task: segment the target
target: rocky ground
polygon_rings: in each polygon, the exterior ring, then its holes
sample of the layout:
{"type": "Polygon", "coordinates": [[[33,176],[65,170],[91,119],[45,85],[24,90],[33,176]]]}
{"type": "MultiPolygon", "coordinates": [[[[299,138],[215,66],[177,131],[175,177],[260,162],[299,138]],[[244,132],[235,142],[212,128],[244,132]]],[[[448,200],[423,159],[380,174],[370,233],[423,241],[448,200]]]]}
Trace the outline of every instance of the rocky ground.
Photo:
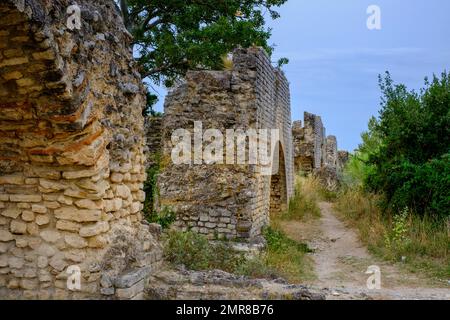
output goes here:
{"type": "Polygon", "coordinates": [[[326,202],[320,202],[321,219],[309,221],[305,223],[292,221],[282,223],[282,227],[291,238],[309,244],[307,245],[315,251],[311,254],[315,264],[316,279],[307,284],[328,289],[327,299],[430,299],[450,299],[450,286],[445,283],[434,283],[424,276],[408,272],[401,265],[388,263],[372,256],[367,249],[359,240],[355,231],[348,227],[336,217],[331,204],[326,202]],[[381,290],[368,290],[366,282],[370,275],[366,273],[368,267],[374,265],[379,266],[381,273],[381,290]]]}
{"type": "Polygon", "coordinates": [[[196,300],[200,299],[267,300],[273,299],[294,300],[335,300],[350,299],[365,300],[369,299],[398,300],[408,299],[435,300],[450,300],[450,286],[444,283],[440,284],[433,283],[426,277],[407,272],[401,265],[394,265],[373,257],[359,240],[355,231],[348,227],[338,219],[333,211],[330,203],[322,202],[320,206],[322,215],[320,219],[304,222],[290,221],[282,222],[281,226],[292,239],[305,243],[313,250],[311,254],[315,264],[316,279],[307,282],[302,285],[292,285],[283,280],[252,279],[227,273],[219,270],[207,271],[190,271],[183,268],[164,268],[150,279],[145,294],[147,299],[181,299],[196,300]],[[367,268],[373,265],[379,266],[381,271],[381,290],[368,290],[366,282],[370,274],[366,274],[367,268]]]}

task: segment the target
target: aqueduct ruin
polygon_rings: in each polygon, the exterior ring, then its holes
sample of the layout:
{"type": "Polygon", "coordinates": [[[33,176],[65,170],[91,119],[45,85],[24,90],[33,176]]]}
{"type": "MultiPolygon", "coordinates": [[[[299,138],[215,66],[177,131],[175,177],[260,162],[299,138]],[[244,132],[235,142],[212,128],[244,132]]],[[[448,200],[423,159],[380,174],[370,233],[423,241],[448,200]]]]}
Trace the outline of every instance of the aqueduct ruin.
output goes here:
{"type": "Polygon", "coordinates": [[[103,295],[124,298],[135,298],[142,290],[144,277],[161,257],[160,247],[149,231],[149,226],[142,224],[141,208],[145,195],[142,190],[145,177],[144,142],[142,108],[145,104],[145,96],[129,46],[131,38],[121,22],[121,18],[112,1],[77,1],[82,11],[81,29],[70,30],[66,25],[68,8],[72,1],[8,0],[0,3],[0,297],[35,298],[73,298],[103,295]],[[81,272],[81,290],[69,291],[66,279],[69,266],[81,272]]]}
{"type": "Polygon", "coordinates": [[[158,207],[169,207],[177,213],[176,227],[182,230],[190,229],[210,237],[253,239],[260,237],[261,228],[269,223],[269,217],[286,209],[294,187],[294,162],[318,169],[324,162],[339,166],[336,144],[324,145],[321,121],[313,117],[305,118],[305,128],[291,123],[289,84],[283,73],[272,66],[268,55],[260,48],[236,49],[233,54],[233,69],[221,71],[190,71],[184,82],[170,92],[166,99],[164,118],[149,120],[145,129],[141,110],[145,105],[145,92],[130,49],[131,38],[113,1],[81,0],[77,2],[81,12],[81,28],[69,28],[67,24],[69,0],[5,0],[0,5],[0,298],[52,299],[100,298],[141,299],[148,276],[160,266],[163,251],[158,241],[159,227],[145,222],[142,215],[147,164],[155,161],[157,152],[160,164],[158,207]],[[224,140],[233,148],[214,149],[228,161],[207,164],[195,157],[195,151],[205,154],[206,146],[194,147],[193,163],[178,164],[173,161],[174,140],[171,134],[179,128],[195,135],[195,123],[201,123],[202,130],[215,129],[225,133],[230,129],[246,132],[277,131],[279,138],[270,142],[268,163],[236,161],[240,152],[249,161],[253,136],[249,135],[239,144],[239,136],[224,140]],[[299,145],[305,159],[297,162],[299,145]]]}
{"type": "MultiPolygon", "coordinates": [[[[183,230],[189,229],[211,237],[241,238],[250,239],[259,236],[263,226],[268,224],[270,212],[278,212],[286,208],[293,191],[293,173],[290,96],[288,82],[283,73],[272,66],[267,54],[260,48],[236,49],[233,54],[233,69],[222,71],[192,71],[187,74],[185,82],[169,93],[166,99],[163,123],[163,134],[162,171],[159,177],[159,205],[169,207],[177,213],[176,226],[183,230]],[[275,144],[271,144],[274,148],[274,160],[269,166],[270,174],[263,173],[269,169],[262,164],[237,163],[235,154],[231,155],[233,164],[220,162],[206,165],[201,158],[199,163],[175,164],[171,159],[175,145],[171,136],[174,131],[181,128],[193,132],[195,122],[202,123],[203,130],[216,129],[224,133],[229,129],[240,130],[247,133],[251,129],[278,129],[280,140],[275,144]]],[[[236,153],[245,149],[248,158],[249,143],[236,148],[236,153]]],[[[224,149],[219,151],[223,158],[231,157],[224,149]]],[[[235,138],[226,139],[226,144],[234,144],[235,138]]]]}

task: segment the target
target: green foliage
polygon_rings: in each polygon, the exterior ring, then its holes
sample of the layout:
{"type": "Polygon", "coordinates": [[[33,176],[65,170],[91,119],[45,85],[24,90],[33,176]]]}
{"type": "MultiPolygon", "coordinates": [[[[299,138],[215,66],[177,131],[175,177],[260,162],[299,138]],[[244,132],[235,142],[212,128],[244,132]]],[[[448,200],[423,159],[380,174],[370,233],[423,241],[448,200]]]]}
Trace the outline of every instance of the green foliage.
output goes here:
{"type": "Polygon", "coordinates": [[[160,169],[160,155],[155,155],[154,165],[150,166],[147,170],[147,179],[144,183],[144,187],[143,190],[146,195],[144,203],[144,214],[147,218],[154,214],[154,202],[158,195],[157,183],[157,179],[160,169]]]}
{"type": "Polygon", "coordinates": [[[176,214],[168,207],[164,207],[158,212],[155,210],[154,205],[158,195],[157,181],[160,170],[161,163],[159,154],[155,154],[153,159],[151,159],[154,164],[150,166],[147,170],[147,179],[144,183],[144,187],[143,189],[146,195],[144,203],[144,210],[143,208],[144,215],[147,221],[151,223],[157,223],[161,225],[163,229],[169,228],[172,223],[176,220],[176,214]]]}
{"type": "Polygon", "coordinates": [[[408,236],[409,230],[408,221],[409,211],[407,206],[402,212],[394,216],[392,228],[391,232],[385,234],[385,244],[388,249],[395,249],[395,251],[403,251],[406,246],[411,242],[408,236]]]}
{"type": "Polygon", "coordinates": [[[181,232],[173,230],[168,231],[164,237],[164,250],[166,260],[175,265],[183,265],[187,268],[193,270],[207,270],[218,269],[237,274],[248,276],[254,278],[277,278],[283,276],[294,282],[299,282],[307,276],[310,268],[309,261],[305,258],[305,254],[310,251],[307,246],[290,239],[283,233],[272,228],[268,228],[263,231],[267,241],[267,249],[258,255],[248,256],[233,249],[230,242],[218,241],[211,242],[205,236],[191,231],[185,232],[181,232]]]}
{"type": "Polygon", "coordinates": [[[159,212],[153,211],[152,211],[150,215],[147,216],[147,221],[151,223],[156,223],[161,225],[163,229],[168,229],[176,220],[176,214],[171,209],[167,207],[163,207],[159,212]]]}
{"type": "Polygon", "coordinates": [[[267,42],[271,34],[270,30],[265,27],[266,12],[273,19],[277,19],[280,15],[274,10],[287,0],[226,0],[222,1],[212,0],[193,1],[189,0],[117,0],[121,10],[127,28],[134,35],[134,44],[143,77],[147,77],[157,84],[163,83],[167,86],[171,86],[173,81],[190,69],[220,69],[222,64],[221,57],[239,46],[245,47],[262,46],[270,53],[274,50],[267,42]]]}
{"type": "Polygon", "coordinates": [[[350,159],[346,165],[342,179],[343,188],[363,188],[363,183],[368,175],[369,176],[374,169],[374,166],[368,163],[369,158],[373,155],[379,152],[382,141],[380,136],[376,129],[378,123],[376,117],[371,117],[368,124],[368,130],[361,134],[362,143],[358,147],[354,154],[350,155],[350,159]]]}
{"type": "Polygon", "coordinates": [[[263,234],[267,242],[268,250],[273,252],[284,253],[288,252],[292,248],[293,248],[300,252],[307,253],[312,252],[312,250],[308,248],[306,244],[298,242],[289,238],[286,234],[279,230],[277,230],[271,227],[264,228],[263,234]]]}
{"type": "Polygon", "coordinates": [[[277,66],[280,70],[285,64],[286,66],[289,62],[289,59],[284,57],[282,58],[280,58],[277,62],[277,66]]]}
{"type": "Polygon", "coordinates": [[[354,184],[359,181],[363,181],[365,189],[385,195],[384,208],[396,212],[401,210],[405,207],[409,207],[411,211],[422,216],[427,215],[440,219],[450,216],[450,78],[450,74],[443,73],[440,79],[434,76],[432,81],[425,80],[425,87],[418,93],[414,91],[408,91],[404,85],[394,85],[388,72],[385,77],[380,79],[380,87],[383,94],[379,119],[371,119],[368,132],[362,134],[363,142],[355,153],[346,169],[347,184],[354,184]]]}
{"type": "Polygon", "coordinates": [[[344,190],[341,190],[336,207],[347,219],[359,229],[361,237],[371,250],[388,259],[398,260],[401,256],[405,256],[407,265],[415,270],[420,269],[436,277],[448,277],[450,268],[450,251],[447,222],[450,216],[450,74],[444,72],[440,78],[434,76],[432,81],[425,80],[425,87],[418,92],[410,91],[403,85],[394,85],[388,72],[385,77],[380,79],[380,85],[383,95],[378,119],[372,118],[369,123],[369,130],[362,135],[363,142],[351,158],[344,171],[344,190]]]}
{"type": "Polygon", "coordinates": [[[245,258],[242,254],[237,253],[223,242],[212,243],[204,236],[191,231],[185,232],[181,232],[170,230],[166,236],[164,249],[166,260],[176,265],[183,265],[187,268],[193,270],[199,270],[220,269],[229,272],[233,272],[244,262],[245,258]]]}

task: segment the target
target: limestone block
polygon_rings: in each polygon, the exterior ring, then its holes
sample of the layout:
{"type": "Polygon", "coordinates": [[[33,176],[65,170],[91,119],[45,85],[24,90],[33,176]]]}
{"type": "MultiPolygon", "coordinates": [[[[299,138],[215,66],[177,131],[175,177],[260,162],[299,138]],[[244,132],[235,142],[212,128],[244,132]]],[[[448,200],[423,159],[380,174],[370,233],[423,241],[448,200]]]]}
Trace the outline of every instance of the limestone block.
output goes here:
{"type": "Polygon", "coordinates": [[[88,199],[83,199],[75,201],[75,205],[79,208],[86,209],[95,210],[99,209],[99,210],[103,209],[102,201],[95,201],[88,199]]]}
{"type": "Polygon", "coordinates": [[[30,222],[32,223],[28,223],[26,229],[28,233],[29,234],[34,236],[39,234],[39,227],[36,223],[30,222]]]}
{"type": "Polygon", "coordinates": [[[115,195],[123,199],[127,199],[131,196],[131,192],[128,186],[124,185],[116,185],[115,188],[115,195]]]}
{"type": "Polygon", "coordinates": [[[45,240],[46,242],[53,243],[57,242],[61,237],[61,235],[59,232],[52,230],[43,230],[45,231],[41,231],[40,234],[41,238],[45,240]]]}
{"type": "Polygon", "coordinates": [[[48,258],[45,256],[39,256],[37,259],[37,266],[42,269],[42,268],[46,268],[48,265],[48,258]]]}
{"type": "Polygon", "coordinates": [[[142,280],[137,283],[132,286],[133,287],[122,289],[116,289],[116,294],[119,299],[131,299],[144,291],[145,284],[145,280],[142,280]]]}
{"type": "Polygon", "coordinates": [[[109,242],[108,237],[104,235],[98,235],[90,238],[89,237],[88,244],[89,248],[103,248],[107,246],[109,242]]]}
{"type": "Polygon", "coordinates": [[[91,237],[108,231],[109,230],[109,226],[108,222],[104,221],[100,221],[96,223],[91,225],[85,226],[80,229],[79,234],[82,237],[91,237]]]}
{"type": "Polygon", "coordinates": [[[27,221],[25,222],[30,222],[34,221],[35,217],[34,212],[26,210],[22,212],[22,220],[27,221]]]}
{"type": "Polygon", "coordinates": [[[58,220],[56,224],[56,228],[60,230],[75,232],[79,233],[78,232],[80,229],[82,225],[78,223],[70,221],[62,220],[58,220]]]}
{"type": "Polygon", "coordinates": [[[65,260],[66,259],[76,263],[80,263],[84,261],[86,257],[86,253],[84,250],[78,249],[74,249],[66,251],[64,253],[65,260]]]}
{"type": "Polygon", "coordinates": [[[58,182],[57,182],[54,180],[50,180],[42,178],[40,179],[39,180],[39,185],[48,190],[55,191],[59,191],[64,190],[68,188],[68,185],[58,182]]]}
{"type": "Polygon", "coordinates": [[[117,211],[121,209],[123,205],[123,201],[121,198],[118,198],[110,200],[105,200],[104,203],[104,207],[106,212],[110,212],[117,211]]]}
{"type": "Polygon", "coordinates": [[[54,212],[56,218],[64,220],[68,220],[78,222],[93,222],[101,220],[101,211],[99,210],[88,210],[82,209],[82,210],[69,207],[65,207],[65,208],[56,209],[54,212]]]}
{"type": "Polygon", "coordinates": [[[42,200],[42,196],[40,195],[27,195],[11,194],[10,197],[10,201],[15,202],[41,202],[42,200]]]}
{"type": "Polygon", "coordinates": [[[49,264],[51,267],[58,271],[61,271],[65,269],[65,268],[68,264],[65,260],[64,254],[60,253],[59,253],[55,255],[50,259],[49,264]]]}
{"type": "Polygon", "coordinates": [[[35,219],[35,221],[38,226],[42,226],[48,224],[50,221],[49,217],[46,215],[37,215],[35,219]]]}
{"type": "Polygon", "coordinates": [[[18,209],[14,208],[9,209],[3,210],[1,214],[6,217],[10,218],[15,219],[20,215],[22,211],[18,209]]]}
{"type": "Polygon", "coordinates": [[[25,262],[23,258],[15,257],[10,257],[8,260],[8,264],[10,268],[21,269],[23,266],[25,262]]]}
{"type": "Polygon", "coordinates": [[[123,289],[124,288],[130,288],[136,284],[137,283],[143,280],[148,276],[149,276],[152,270],[151,267],[147,266],[148,267],[138,268],[130,271],[116,278],[114,282],[115,287],[123,289]]]}
{"type": "Polygon", "coordinates": [[[4,184],[23,185],[24,183],[24,178],[22,174],[15,174],[11,175],[0,175],[0,185],[4,184]]]}
{"type": "Polygon", "coordinates": [[[88,246],[88,241],[78,235],[74,234],[68,234],[66,235],[65,236],[65,241],[70,247],[79,249],[84,248],[88,246]]]}
{"type": "Polygon", "coordinates": [[[53,256],[56,252],[56,251],[55,247],[45,243],[42,243],[38,248],[37,246],[36,252],[37,254],[45,257],[49,257],[53,256]]]}
{"type": "Polygon", "coordinates": [[[10,225],[10,231],[14,234],[25,234],[27,231],[27,225],[25,222],[13,220],[10,225]]]}

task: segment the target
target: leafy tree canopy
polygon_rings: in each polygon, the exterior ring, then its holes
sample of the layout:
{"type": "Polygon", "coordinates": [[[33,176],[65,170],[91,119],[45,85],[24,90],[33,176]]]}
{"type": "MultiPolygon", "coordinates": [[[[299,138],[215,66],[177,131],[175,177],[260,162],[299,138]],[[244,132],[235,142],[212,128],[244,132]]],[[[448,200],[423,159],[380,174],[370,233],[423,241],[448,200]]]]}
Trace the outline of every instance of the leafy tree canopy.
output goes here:
{"type": "Polygon", "coordinates": [[[366,164],[372,169],[367,171],[365,185],[375,191],[382,192],[386,197],[386,204],[397,211],[407,207],[419,214],[429,214],[439,217],[450,215],[450,73],[444,72],[440,78],[434,76],[431,82],[425,78],[425,86],[418,92],[407,90],[406,86],[402,84],[394,85],[389,73],[380,78],[380,87],[383,93],[380,112],[378,120],[371,120],[368,133],[363,137],[364,143],[359,149],[369,155],[366,164]]]}
{"type": "Polygon", "coordinates": [[[151,79],[155,84],[163,84],[169,86],[189,69],[203,69],[222,68],[223,61],[222,57],[238,46],[247,47],[254,45],[264,47],[270,54],[273,49],[267,42],[272,31],[264,26],[266,17],[276,19],[280,15],[274,10],[288,0],[117,0],[121,10],[127,28],[134,35],[134,48],[138,55],[138,59],[143,77],[151,79]]]}

